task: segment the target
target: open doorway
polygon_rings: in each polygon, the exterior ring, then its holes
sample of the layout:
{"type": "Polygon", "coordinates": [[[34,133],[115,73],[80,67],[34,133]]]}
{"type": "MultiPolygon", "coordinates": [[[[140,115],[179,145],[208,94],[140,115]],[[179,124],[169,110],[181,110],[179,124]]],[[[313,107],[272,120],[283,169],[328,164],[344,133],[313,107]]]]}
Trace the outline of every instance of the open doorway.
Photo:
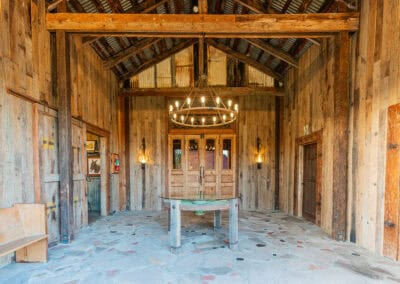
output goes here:
{"type": "Polygon", "coordinates": [[[88,131],[86,135],[87,166],[87,188],[86,193],[87,197],[88,219],[89,224],[97,220],[100,216],[104,216],[108,215],[109,209],[109,179],[108,138],[107,136],[101,136],[97,133],[91,132],[88,131]]]}
{"type": "Polygon", "coordinates": [[[295,176],[294,201],[293,207],[294,215],[305,218],[305,219],[318,225],[321,223],[321,185],[322,163],[322,130],[310,134],[296,139],[296,153],[295,176]]]}

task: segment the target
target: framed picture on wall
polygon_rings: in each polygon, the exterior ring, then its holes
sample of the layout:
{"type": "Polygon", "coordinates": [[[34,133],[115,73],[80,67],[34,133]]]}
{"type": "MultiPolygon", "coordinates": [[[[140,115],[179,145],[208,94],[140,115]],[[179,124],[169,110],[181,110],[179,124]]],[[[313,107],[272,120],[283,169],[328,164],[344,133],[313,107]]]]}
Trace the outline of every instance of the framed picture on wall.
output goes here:
{"type": "Polygon", "coordinates": [[[86,151],[89,152],[94,152],[96,148],[96,141],[94,140],[87,140],[86,143],[86,151]]]}
{"type": "Polygon", "coordinates": [[[88,162],[88,176],[100,176],[101,172],[101,162],[99,154],[94,156],[89,156],[87,160],[88,162]]]}

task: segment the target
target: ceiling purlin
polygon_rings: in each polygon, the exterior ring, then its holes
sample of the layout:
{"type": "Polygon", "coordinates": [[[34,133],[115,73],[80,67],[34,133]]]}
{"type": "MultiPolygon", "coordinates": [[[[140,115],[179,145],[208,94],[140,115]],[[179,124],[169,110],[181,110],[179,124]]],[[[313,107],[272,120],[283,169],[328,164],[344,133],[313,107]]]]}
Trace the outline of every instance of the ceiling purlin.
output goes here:
{"type": "Polygon", "coordinates": [[[196,39],[186,39],[184,40],[183,40],[178,44],[172,48],[163,52],[159,55],[155,56],[151,59],[145,62],[139,67],[133,71],[123,75],[122,78],[124,80],[128,79],[133,76],[150,67],[162,61],[176,53],[177,53],[193,44],[198,40],[196,39]]]}
{"type": "Polygon", "coordinates": [[[84,13],[85,12],[82,6],[78,1],[74,0],[70,0],[68,3],[72,6],[73,6],[73,7],[76,11],[80,13],[84,13]]]}
{"type": "Polygon", "coordinates": [[[145,1],[134,7],[124,12],[125,13],[148,13],[154,10],[159,6],[164,4],[170,0],[153,1],[155,0],[147,0],[149,1],[145,1]]]}

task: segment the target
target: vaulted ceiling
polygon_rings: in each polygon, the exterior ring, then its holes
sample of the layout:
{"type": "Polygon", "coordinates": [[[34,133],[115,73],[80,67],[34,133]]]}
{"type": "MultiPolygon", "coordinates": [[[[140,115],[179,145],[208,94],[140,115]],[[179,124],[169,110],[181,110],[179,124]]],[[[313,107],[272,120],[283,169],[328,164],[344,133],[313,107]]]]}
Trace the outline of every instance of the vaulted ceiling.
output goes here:
{"type": "MultiPolygon", "coordinates": [[[[201,13],[216,14],[298,14],[336,12],[342,1],[334,0],[208,0],[206,10],[202,11],[197,0],[112,0],[68,0],[68,12],[77,13],[106,13],[191,14],[201,13]]],[[[104,62],[106,68],[110,68],[120,79],[127,79],[136,74],[197,42],[198,38],[163,38],[115,36],[91,36],[82,37],[83,44],[90,45],[104,62]]],[[[222,38],[207,38],[205,42],[275,78],[281,78],[290,67],[297,68],[299,57],[313,44],[319,44],[319,40],[314,38],[222,38]]]]}

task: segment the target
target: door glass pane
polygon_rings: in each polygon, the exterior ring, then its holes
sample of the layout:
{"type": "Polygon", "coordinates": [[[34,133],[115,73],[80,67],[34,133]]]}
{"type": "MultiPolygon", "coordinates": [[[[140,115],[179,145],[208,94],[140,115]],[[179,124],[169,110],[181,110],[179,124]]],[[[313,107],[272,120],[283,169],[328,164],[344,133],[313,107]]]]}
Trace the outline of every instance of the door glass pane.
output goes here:
{"type": "Polygon", "coordinates": [[[231,139],[224,139],[223,142],[223,159],[222,168],[225,169],[231,169],[231,155],[232,155],[231,151],[232,146],[231,139]]]}
{"type": "Polygon", "coordinates": [[[173,141],[173,169],[182,169],[181,162],[182,157],[182,153],[181,140],[175,139],[173,141]]]}
{"type": "Polygon", "coordinates": [[[192,139],[189,140],[188,151],[188,170],[199,170],[199,163],[200,165],[199,157],[198,140],[192,139]]]}
{"type": "Polygon", "coordinates": [[[215,140],[213,139],[207,139],[206,142],[205,162],[205,169],[210,170],[215,169],[215,140]]]}

